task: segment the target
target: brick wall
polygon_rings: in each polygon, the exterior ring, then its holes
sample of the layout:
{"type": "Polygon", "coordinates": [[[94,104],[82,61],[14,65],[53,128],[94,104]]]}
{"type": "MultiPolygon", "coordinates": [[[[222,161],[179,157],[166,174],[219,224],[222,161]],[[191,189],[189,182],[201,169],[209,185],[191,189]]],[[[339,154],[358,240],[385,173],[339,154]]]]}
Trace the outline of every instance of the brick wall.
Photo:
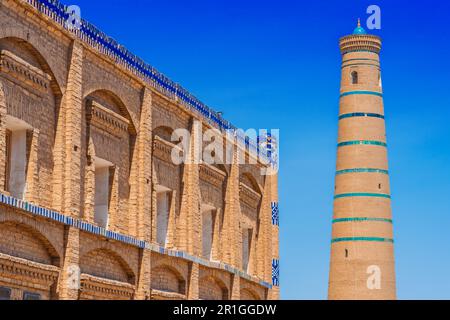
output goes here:
{"type": "MultiPolygon", "coordinates": [[[[95,189],[93,158],[100,157],[114,164],[110,178],[109,223],[108,229],[152,243],[156,241],[156,190],[158,186],[170,191],[170,201],[167,246],[200,257],[202,253],[202,206],[207,205],[214,209],[215,215],[212,238],[212,257],[241,270],[242,242],[240,225],[254,229],[249,274],[270,283],[270,258],[266,253],[279,242],[262,231],[258,234],[258,222],[270,220],[270,193],[264,189],[265,179],[260,173],[261,164],[215,166],[201,165],[173,165],[169,157],[170,133],[177,128],[193,130],[192,121],[199,118],[176,101],[160,94],[145,82],[87,44],[79,41],[70,33],[43,17],[22,0],[7,0],[0,4],[0,48],[2,60],[11,59],[17,69],[9,69],[4,62],[0,69],[0,120],[9,115],[25,121],[33,128],[27,139],[31,146],[28,155],[26,201],[93,224],[95,189]],[[240,183],[259,194],[256,205],[251,207],[241,199],[240,183]],[[100,116],[93,120],[92,105],[97,106],[100,116]],[[25,17],[23,8],[29,8],[29,13],[25,17]]],[[[41,218],[32,218],[20,210],[0,205],[0,251],[12,261],[16,258],[24,259],[24,267],[39,273],[45,281],[34,287],[45,298],[73,299],[84,298],[129,298],[142,299],[149,298],[152,290],[181,294],[190,299],[248,298],[250,294],[241,291],[239,278],[225,271],[215,271],[186,260],[157,253],[145,254],[146,250],[94,235],[41,218]]],[[[0,283],[7,283],[16,290],[29,289],[27,276],[12,283],[13,274],[0,274],[0,283]]],[[[0,121],[0,146],[4,145],[5,130],[0,121]]],[[[5,150],[0,150],[0,170],[5,165],[5,150]]],[[[255,295],[265,299],[267,289],[254,283],[264,293],[255,295]]],[[[0,171],[0,182],[5,180],[4,169],[0,171]]],[[[3,183],[0,187],[2,193],[7,194],[3,183]]],[[[203,131],[210,126],[202,123],[203,131]]]]}

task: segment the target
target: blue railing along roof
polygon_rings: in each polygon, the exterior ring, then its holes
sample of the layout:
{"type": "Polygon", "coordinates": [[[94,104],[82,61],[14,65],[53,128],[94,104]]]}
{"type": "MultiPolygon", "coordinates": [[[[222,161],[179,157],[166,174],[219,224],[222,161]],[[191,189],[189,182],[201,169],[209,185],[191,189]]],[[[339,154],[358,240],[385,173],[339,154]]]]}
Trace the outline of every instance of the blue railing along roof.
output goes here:
{"type": "MultiPolygon", "coordinates": [[[[228,121],[224,119],[215,111],[203,103],[180,85],[176,83],[121,45],[117,41],[110,37],[86,20],[81,19],[80,28],[71,28],[70,31],[89,44],[96,49],[114,59],[118,63],[122,64],[128,70],[147,81],[156,89],[165,95],[171,98],[177,99],[183,103],[188,109],[193,110],[202,116],[210,124],[222,130],[235,130],[236,128],[228,121]]],[[[69,14],[67,10],[67,6],[62,4],[57,0],[24,0],[38,10],[46,15],[62,26],[67,29],[66,22],[69,18],[69,14]]],[[[244,137],[238,137],[238,141],[243,143],[251,152],[255,152],[267,160],[272,160],[262,153],[257,143],[244,137]]]]}

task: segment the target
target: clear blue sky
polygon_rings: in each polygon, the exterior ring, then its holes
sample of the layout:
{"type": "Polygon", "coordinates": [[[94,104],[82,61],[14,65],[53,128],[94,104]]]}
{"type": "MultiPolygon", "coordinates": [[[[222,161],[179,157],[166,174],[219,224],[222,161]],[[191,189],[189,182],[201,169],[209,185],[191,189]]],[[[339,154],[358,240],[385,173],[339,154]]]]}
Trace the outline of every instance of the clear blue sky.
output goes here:
{"type": "Polygon", "coordinates": [[[340,71],[339,37],[352,31],[359,16],[365,21],[367,5],[376,4],[382,8],[382,30],[378,33],[384,40],[382,63],[395,226],[398,296],[402,299],[450,299],[450,24],[450,6],[447,1],[363,1],[349,0],[317,1],[173,0],[169,1],[141,0],[114,1],[64,0],[64,4],[79,4],[83,16],[174,80],[180,83],[206,103],[221,111],[236,125],[243,128],[279,128],[281,132],[280,206],[281,210],[281,273],[282,299],[326,299],[327,289],[335,162],[340,71]]]}

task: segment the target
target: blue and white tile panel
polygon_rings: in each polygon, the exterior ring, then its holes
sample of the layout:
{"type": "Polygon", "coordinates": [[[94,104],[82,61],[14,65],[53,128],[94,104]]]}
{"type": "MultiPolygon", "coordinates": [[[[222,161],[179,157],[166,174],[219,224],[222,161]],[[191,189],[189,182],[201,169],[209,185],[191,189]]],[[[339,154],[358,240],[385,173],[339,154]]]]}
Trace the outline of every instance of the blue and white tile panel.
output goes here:
{"type": "Polygon", "coordinates": [[[273,202],[271,203],[272,217],[272,224],[276,226],[279,226],[279,206],[278,202],[273,202]]]}
{"type": "Polygon", "coordinates": [[[279,286],[280,274],[280,261],[276,259],[273,259],[272,264],[272,282],[273,286],[279,286]]]}
{"type": "Polygon", "coordinates": [[[187,260],[211,268],[221,269],[240,276],[240,277],[253,282],[256,282],[265,287],[271,289],[272,285],[266,282],[262,281],[226,264],[205,260],[188,254],[182,251],[172,250],[128,236],[113,232],[78,219],[66,216],[54,211],[41,207],[32,204],[6,195],[0,194],[0,203],[23,210],[34,215],[49,219],[63,224],[72,226],[86,232],[106,237],[106,238],[114,240],[162,254],[187,260]]]}

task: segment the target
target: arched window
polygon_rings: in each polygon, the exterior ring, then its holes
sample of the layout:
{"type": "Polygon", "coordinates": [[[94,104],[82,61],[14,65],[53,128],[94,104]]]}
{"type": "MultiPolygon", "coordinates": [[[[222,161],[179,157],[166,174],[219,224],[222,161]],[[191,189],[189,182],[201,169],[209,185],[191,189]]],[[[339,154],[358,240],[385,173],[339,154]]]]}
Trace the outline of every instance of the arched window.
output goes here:
{"type": "Polygon", "coordinates": [[[358,72],[354,71],[351,74],[352,80],[352,84],[358,84],[358,72]]]}

